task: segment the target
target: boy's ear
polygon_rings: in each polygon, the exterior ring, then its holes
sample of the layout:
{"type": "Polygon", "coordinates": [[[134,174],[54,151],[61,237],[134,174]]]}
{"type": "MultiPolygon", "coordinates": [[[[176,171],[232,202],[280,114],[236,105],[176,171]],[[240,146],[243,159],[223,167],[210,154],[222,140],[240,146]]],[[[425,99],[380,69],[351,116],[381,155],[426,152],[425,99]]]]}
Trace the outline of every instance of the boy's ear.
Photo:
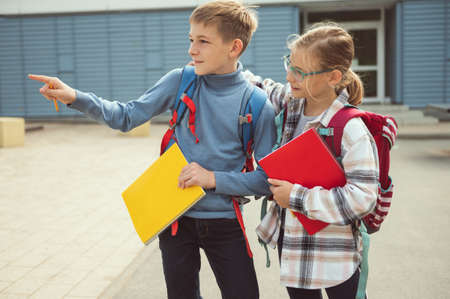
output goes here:
{"type": "Polygon", "coordinates": [[[232,42],[232,47],[230,52],[230,56],[231,58],[235,58],[239,57],[242,53],[243,47],[243,43],[241,39],[234,39],[232,42]]]}

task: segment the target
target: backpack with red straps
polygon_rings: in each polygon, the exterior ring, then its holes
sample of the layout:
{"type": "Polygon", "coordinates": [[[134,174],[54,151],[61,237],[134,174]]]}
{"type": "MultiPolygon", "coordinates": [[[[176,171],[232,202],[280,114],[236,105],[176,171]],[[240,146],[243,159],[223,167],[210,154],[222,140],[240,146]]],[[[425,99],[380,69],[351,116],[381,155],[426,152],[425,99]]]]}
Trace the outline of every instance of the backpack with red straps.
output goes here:
{"type": "Polygon", "coordinates": [[[379,166],[379,178],[377,202],[373,211],[363,218],[363,221],[369,234],[378,231],[382,222],[383,222],[389,211],[393,194],[393,185],[391,177],[389,176],[390,160],[390,151],[396,139],[398,128],[396,121],[392,116],[386,116],[371,112],[361,110],[351,105],[346,105],[333,116],[327,128],[319,128],[318,133],[322,136],[337,159],[341,161],[341,144],[343,131],[345,126],[349,120],[356,117],[360,117],[367,127],[373,137],[377,147],[379,166]]]}
{"type": "Polygon", "coordinates": [[[341,144],[344,127],[351,118],[360,117],[363,121],[373,137],[377,147],[379,166],[379,176],[377,202],[375,208],[367,215],[362,219],[362,223],[359,227],[362,239],[362,256],[360,268],[360,274],[356,296],[356,299],[362,299],[366,298],[366,288],[368,277],[369,268],[368,257],[368,252],[370,245],[370,239],[368,234],[377,232],[389,211],[393,194],[393,185],[391,177],[389,176],[390,160],[390,151],[396,139],[398,128],[396,121],[392,116],[386,116],[361,110],[351,105],[346,105],[336,113],[330,121],[327,128],[319,128],[318,133],[322,135],[328,146],[335,155],[339,162],[342,159],[341,154],[341,144]]]}
{"type": "MultiPolygon", "coordinates": [[[[189,110],[188,126],[197,144],[199,140],[195,132],[195,116],[196,108],[192,99],[198,78],[192,66],[185,66],[182,71],[182,75],[175,102],[172,112],[172,117],[169,122],[169,128],[163,137],[161,144],[160,154],[162,155],[173,143],[177,142],[175,135],[174,136],[176,126],[180,124],[187,110],[189,110]]],[[[258,88],[251,86],[245,92],[241,104],[238,122],[239,134],[242,145],[242,149],[246,156],[246,160],[243,166],[242,172],[254,171],[253,154],[253,138],[256,125],[267,98],[265,92],[258,88]]],[[[237,196],[232,197],[234,209],[245,238],[248,255],[253,256],[248,242],[241,212],[240,205],[250,202],[248,198],[237,196]]],[[[171,224],[172,236],[177,235],[178,225],[178,220],[171,224]]]]}

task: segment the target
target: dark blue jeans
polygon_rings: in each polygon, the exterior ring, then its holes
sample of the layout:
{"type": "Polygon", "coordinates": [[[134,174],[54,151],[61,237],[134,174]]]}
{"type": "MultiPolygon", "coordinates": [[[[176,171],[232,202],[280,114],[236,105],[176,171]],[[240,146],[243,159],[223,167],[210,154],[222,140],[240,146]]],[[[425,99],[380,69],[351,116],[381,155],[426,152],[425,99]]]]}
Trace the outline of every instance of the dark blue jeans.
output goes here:
{"type": "Polygon", "coordinates": [[[254,299],[259,298],[259,291],[253,261],[247,253],[245,240],[237,219],[198,219],[186,217],[180,217],[177,236],[171,236],[170,227],[159,235],[159,245],[162,253],[163,267],[166,283],[168,299],[200,299],[199,284],[200,256],[200,248],[203,249],[212,269],[221,292],[222,298],[227,299],[254,299]]]}

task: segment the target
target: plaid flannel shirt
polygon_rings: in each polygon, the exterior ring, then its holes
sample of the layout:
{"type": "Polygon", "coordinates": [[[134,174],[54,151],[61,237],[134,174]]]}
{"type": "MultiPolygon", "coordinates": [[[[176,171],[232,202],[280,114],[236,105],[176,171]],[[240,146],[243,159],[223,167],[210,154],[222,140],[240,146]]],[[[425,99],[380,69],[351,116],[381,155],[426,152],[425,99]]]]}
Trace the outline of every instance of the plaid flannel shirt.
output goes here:
{"type": "MultiPolygon", "coordinates": [[[[342,164],[347,180],[346,185],[328,190],[318,186],[311,189],[295,184],[290,194],[289,208],[311,218],[331,223],[326,228],[310,236],[291,212],[286,213],[280,267],[281,283],[287,287],[314,289],[331,287],[344,282],[356,271],[361,262],[362,241],[358,226],[359,220],[373,209],[376,203],[378,186],[378,159],[376,145],[366,126],[359,117],[349,121],[344,128],[342,142],[342,164]]],[[[289,86],[274,82],[269,79],[263,80],[246,70],[245,75],[251,82],[265,90],[277,113],[287,107],[287,119],[281,141],[282,145],[292,140],[305,100],[290,97],[289,86]]],[[[281,222],[281,208],[273,201],[267,214],[256,230],[261,239],[275,249],[278,240],[281,222]]],[[[314,120],[306,124],[304,129],[326,127],[335,113],[347,104],[348,94],[345,89],[335,100],[330,107],[314,120]]]]}

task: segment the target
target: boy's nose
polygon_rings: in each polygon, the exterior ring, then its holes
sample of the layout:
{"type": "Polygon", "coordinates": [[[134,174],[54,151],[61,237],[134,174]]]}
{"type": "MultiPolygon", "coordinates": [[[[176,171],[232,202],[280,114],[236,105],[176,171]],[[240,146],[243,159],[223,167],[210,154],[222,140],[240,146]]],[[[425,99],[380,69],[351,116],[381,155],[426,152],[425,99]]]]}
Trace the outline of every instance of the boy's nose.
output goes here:
{"type": "Polygon", "coordinates": [[[190,56],[196,55],[198,54],[198,50],[196,49],[195,48],[192,43],[189,48],[188,53],[190,56]]]}

